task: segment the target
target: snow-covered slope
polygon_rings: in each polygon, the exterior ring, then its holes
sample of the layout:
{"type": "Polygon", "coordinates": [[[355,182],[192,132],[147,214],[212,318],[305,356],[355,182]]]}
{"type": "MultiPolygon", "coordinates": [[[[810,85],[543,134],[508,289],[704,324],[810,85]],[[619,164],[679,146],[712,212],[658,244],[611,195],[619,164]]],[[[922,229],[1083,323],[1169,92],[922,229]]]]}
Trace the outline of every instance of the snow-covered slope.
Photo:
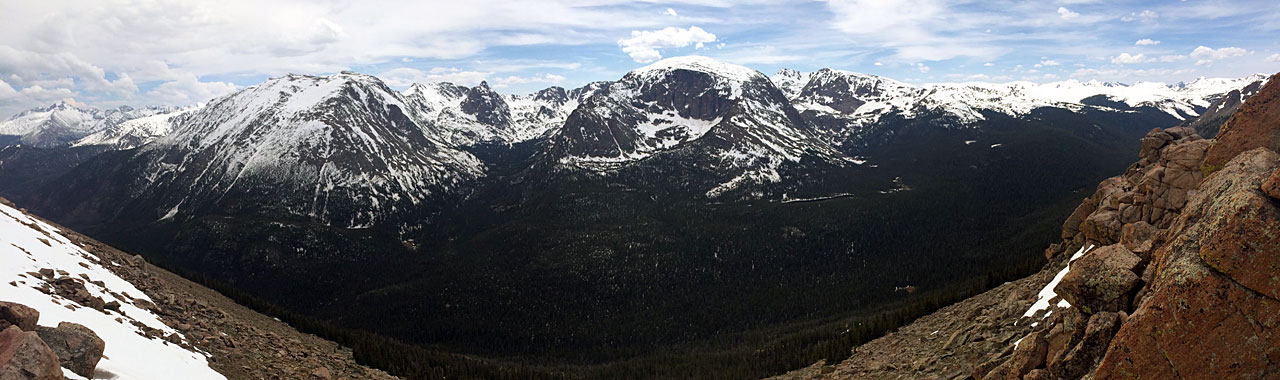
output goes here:
{"type": "Polygon", "coordinates": [[[148,143],[169,134],[172,130],[171,118],[194,111],[202,107],[203,105],[179,108],[170,112],[159,113],[125,121],[84,137],[71,143],[72,147],[89,146],[105,146],[118,150],[134,148],[148,143]]]}
{"type": "Polygon", "coordinates": [[[810,80],[813,73],[805,72],[782,68],[770,78],[773,82],[775,86],[781,90],[785,94],[788,99],[793,99],[797,98],[804,87],[810,80]]]}
{"type": "Polygon", "coordinates": [[[368,227],[389,213],[410,208],[483,174],[483,165],[471,154],[453,148],[451,144],[416,122],[421,119],[400,95],[375,77],[345,72],[328,76],[287,75],[213,100],[203,108],[171,118],[173,133],[139,149],[144,181],[136,192],[160,198],[160,219],[180,217],[195,209],[218,209],[221,202],[241,202],[241,198],[269,200],[270,208],[296,215],[315,217],[339,227],[368,227]]]}
{"type": "Polygon", "coordinates": [[[686,164],[714,167],[714,172],[724,177],[717,186],[705,190],[712,197],[748,184],[780,181],[778,169],[786,162],[797,163],[804,157],[820,157],[838,162],[840,154],[808,133],[805,124],[780,90],[763,74],[745,67],[720,62],[704,57],[691,56],[666,59],[633,71],[587,99],[573,112],[553,139],[555,156],[560,164],[596,170],[614,168],[667,152],[695,161],[686,164]]]}
{"type": "Polygon", "coordinates": [[[20,136],[19,143],[27,145],[41,147],[51,147],[63,145],[97,132],[113,128],[127,121],[139,118],[173,111],[174,107],[148,107],[137,109],[125,106],[113,109],[101,110],[70,102],[58,102],[48,107],[33,109],[18,114],[6,121],[0,122],[0,135],[20,136]]]}
{"type": "MultiPolygon", "coordinates": [[[[138,301],[153,301],[132,284],[114,274],[105,266],[118,266],[126,263],[103,262],[71,241],[56,228],[5,204],[0,204],[0,263],[0,299],[23,304],[40,311],[40,325],[54,326],[63,321],[81,324],[91,329],[106,342],[104,354],[97,367],[100,372],[114,375],[113,379],[225,379],[210,368],[205,354],[190,351],[161,339],[147,337],[141,326],[171,335],[177,331],[166,325],[151,311],[139,306],[138,301]],[[47,282],[37,274],[42,269],[52,269],[60,276],[84,280],[84,287],[92,296],[120,303],[119,310],[98,310],[82,306],[67,298],[39,290],[47,282]]],[[[63,370],[69,379],[82,378],[67,370],[63,370]]]]}
{"type": "Polygon", "coordinates": [[[784,69],[772,78],[784,88],[795,88],[798,81],[808,79],[799,91],[788,92],[798,109],[845,120],[855,129],[878,122],[883,117],[891,114],[910,119],[925,114],[938,114],[952,117],[961,124],[972,124],[985,119],[982,112],[991,111],[1020,118],[1038,107],[1057,107],[1074,110],[1090,107],[1108,108],[1117,104],[1132,108],[1153,107],[1180,120],[1192,119],[1225,94],[1265,79],[1264,75],[1253,75],[1240,78],[1202,78],[1191,82],[1171,85],[1152,82],[1140,82],[1130,85],[1112,82],[1070,80],[1043,84],[1031,82],[990,83],[980,82],[927,84],[916,86],[870,75],[827,69],[807,74],[784,69]]]}
{"type": "Polygon", "coordinates": [[[574,90],[552,87],[529,95],[507,95],[496,92],[485,81],[472,88],[442,82],[440,83],[414,84],[403,93],[407,103],[422,117],[420,121],[425,127],[442,136],[455,146],[468,146],[486,142],[510,144],[525,141],[542,136],[560,127],[571,111],[576,108],[582,99],[603,86],[597,82],[574,90]]]}

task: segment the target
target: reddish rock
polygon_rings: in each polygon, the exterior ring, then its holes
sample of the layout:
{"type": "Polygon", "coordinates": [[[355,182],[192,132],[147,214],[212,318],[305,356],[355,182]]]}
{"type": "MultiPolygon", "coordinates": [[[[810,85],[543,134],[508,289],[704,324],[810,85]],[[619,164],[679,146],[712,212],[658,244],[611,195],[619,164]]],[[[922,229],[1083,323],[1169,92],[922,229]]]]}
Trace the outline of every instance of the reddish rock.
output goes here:
{"type": "Polygon", "coordinates": [[[1261,186],[1262,192],[1273,199],[1280,199],[1280,170],[1276,170],[1261,186]]]}
{"type": "Polygon", "coordinates": [[[1128,304],[1129,293],[1139,284],[1139,275],[1133,271],[1142,263],[1140,258],[1120,244],[1115,244],[1094,249],[1072,263],[1068,272],[1053,290],[1074,307],[1079,307],[1087,314],[1103,311],[1116,311],[1125,309],[1128,304]]]}
{"type": "Polygon", "coordinates": [[[994,369],[984,378],[989,379],[1005,379],[1012,380],[1019,379],[1024,375],[1033,370],[1044,365],[1048,347],[1044,330],[1037,330],[1021,339],[1009,360],[994,369]]]}
{"type": "Polygon", "coordinates": [[[1228,121],[1222,126],[1215,143],[1208,150],[1203,166],[1206,172],[1216,171],[1240,153],[1263,146],[1274,151],[1280,150],[1280,115],[1280,73],[1271,77],[1259,92],[1247,100],[1228,121]]]}
{"type": "Polygon", "coordinates": [[[1122,227],[1121,238],[1121,244],[1127,249],[1141,256],[1152,249],[1156,235],[1159,231],[1155,227],[1144,221],[1138,221],[1138,222],[1127,224],[1122,227]]]}
{"type": "Polygon", "coordinates": [[[105,348],[105,342],[96,335],[91,329],[79,324],[68,322],[62,322],[55,328],[40,326],[36,329],[40,338],[45,341],[57,356],[62,366],[83,377],[92,377],[95,368],[101,358],[105,348]]]}
{"type": "Polygon", "coordinates": [[[33,332],[29,331],[25,332],[13,325],[0,332],[0,379],[49,380],[63,380],[63,374],[57,357],[51,349],[33,332]]]}
{"type": "Polygon", "coordinates": [[[1149,132],[1141,141],[1141,146],[1140,157],[1150,161],[1154,161],[1159,158],[1160,149],[1170,142],[1174,140],[1174,136],[1159,128],[1155,128],[1149,132]]]}
{"type": "Polygon", "coordinates": [[[1099,312],[1090,317],[1081,340],[1065,354],[1062,360],[1050,366],[1049,369],[1057,378],[1072,379],[1080,378],[1092,370],[1104,355],[1119,325],[1118,313],[1110,312],[1099,312]]]}
{"type": "Polygon", "coordinates": [[[10,302],[0,301],[0,330],[6,329],[9,325],[14,325],[25,331],[33,331],[37,324],[40,314],[37,310],[21,304],[10,302]]]}
{"type": "Polygon", "coordinates": [[[1098,369],[1094,379],[1169,378],[1200,379],[1270,379],[1280,372],[1280,302],[1275,298],[1280,292],[1280,284],[1270,278],[1275,275],[1280,257],[1280,243],[1274,235],[1280,234],[1280,210],[1256,189],[1280,167],[1280,154],[1264,149],[1254,149],[1239,155],[1206,179],[1167,233],[1170,241],[1154,252],[1152,265],[1155,271],[1147,294],[1119,330],[1098,369]]]}

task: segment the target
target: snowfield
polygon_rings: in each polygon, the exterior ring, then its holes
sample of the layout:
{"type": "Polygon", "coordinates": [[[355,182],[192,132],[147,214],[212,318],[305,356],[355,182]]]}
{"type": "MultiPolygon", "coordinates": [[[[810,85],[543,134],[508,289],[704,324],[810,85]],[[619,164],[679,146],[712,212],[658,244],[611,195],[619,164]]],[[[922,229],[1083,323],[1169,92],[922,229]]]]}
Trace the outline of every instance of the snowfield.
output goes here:
{"type": "MultiPolygon", "coordinates": [[[[172,335],[176,331],[162,323],[157,315],[136,306],[129,297],[151,301],[143,292],[106,269],[103,265],[120,265],[124,263],[98,263],[98,258],[75,245],[56,228],[0,203],[0,262],[4,263],[0,268],[0,300],[16,302],[40,311],[39,325],[54,326],[63,321],[81,324],[91,329],[106,342],[105,352],[97,367],[95,379],[226,379],[210,368],[204,354],[192,352],[165,341],[146,337],[131,323],[136,322],[172,335]],[[120,303],[122,313],[109,310],[103,312],[79,305],[63,297],[44,293],[34,287],[45,281],[30,274],[43,268],[65,271],[75,278],[85,275],[92,281],[101,281],[102,287],[86,281],[85,287],[92,295],[120,303]],[[74,311],[67,305],[75,305],[74,311]]],[[[65,375],[72,380],[82,378],[64,368],[65,375]]]]}

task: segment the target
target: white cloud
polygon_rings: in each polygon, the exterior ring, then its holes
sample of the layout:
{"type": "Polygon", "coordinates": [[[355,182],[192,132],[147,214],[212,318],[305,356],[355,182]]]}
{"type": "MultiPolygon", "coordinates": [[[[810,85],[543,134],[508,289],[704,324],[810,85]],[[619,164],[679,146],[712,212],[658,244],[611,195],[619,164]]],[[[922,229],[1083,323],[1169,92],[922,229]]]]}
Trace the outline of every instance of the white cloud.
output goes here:
{"type": "Polygon", "coordinates": [[[1278,54],[1273,54],[1267,57],[1265,61],[1272,62],[1280,62],[1280,53],[1276,53],[1278,54]]]}
{"type": "Polygon", "coordinates": [[[1139,13],[1130,13],[1129,15],[1121,17],[1121,20],[1127,22],[1135,21],[1136,20],[1144,22],[1151,22],[1159,17],[1157,13],[1151,10],[1144,10],[1139,13]]]}
{"type": "Polygon", "coordinates": [[[1207,65],[1211,64],[1215,61],[1222,60],[1228,58],[1246,55],[1251,53],[1244,49],[1236,47],[1226,47],[1217,49],[1213,49],[1205,46],[1199,46],[1190,53],[1190,57],[1196,59],[1196,65],[1207,65]]]}
{"type": "Polygon", "coordinates": [[[1044,67],[1059,66],[1062,64],[1056,60],[1052,60],[1046,59],[1034,65],[1034,67],[1044,67]]]}
{"type": "Polygon", "coordinates": [[[495,79],[495,88],[505,88],[511,85],[528,84],[536,83],[555,84],[559,83],[567,79],[561,75],[549,74],[538,75],[527,77],[509,76],[495,79]]]}
{"type": "Polygon", "coordinates": [[[1009,48],[989,42],[996,37],[982,31],[994,16],[980,12],[964,12],[951,8],[946,0],[910,0],[896,1],[874,0],[829,0],[826,5],[834,15],[831,27],[850,36],[858,46],[888,48],[895,52],[893,59],[900,62],[929,61],[944,60],[959,57],[974,57],[982,59],[994,59],[1007,52],[1009,48]]]}
{"type": "Polygon", "coordinates": [[[180,77],[163,83],[149,91],[145,94],[148,104],[193,104],[206,101],[210,99],[236,91],[238,87],[233,84],[224,82],[202,82],[195,75],[187,73],[180,77]]]}
{"type": "Polygon", "coordinates": [[[673,9],[671,8],[667,8],[664,14],[667,15],[674,17],[678,17],[678,13],[673,9]]]}
{"type": "Polygon", "coordinates": [[[1148,39],[1142,39],[1137,41],[1136,41],[1135,45],[1140,45],[1138,46],[1147,45],[1156,45],[1160,44],[1160,41],[1156,40],[1148,39]]]}
{"type": "Polygon", "coordinates": [[[918,71],[922,73],[928,73],[931,69],[930,67],[922,63],[917,63],[915,66],[918,71]]]}
{"type": "Polygon", "coordinates": [[[883,63],[878,61],[876,62],[874,62],[874,66],[883,66],[883,63]]]}
{"type": "Polygon", "coordinates": [[[692,26],[687,29],[683,28],[669,27],[659,30],[649,31],[633,31],[630,38],[621,39],[617,43],[634,61],[642,63],[652,62],[661,59],[661,55],[657,49],[686,47],[692,44],[700,48],[706,43],[715,42],[717,37],[697,26],[692,26]]]}
{"type": "Polygon", "coordinates": [[[1122,65],[1127,64],[1134,64],[1152,62],[1153,60],[1147,57],[1143,54],[1131,55],[1128,53],[1121,53],[1121,54],[1112,58],[1111,62],[1114,64],[1118,64],[1122,65]]]}
{"type": "Polygon", "coordinates": [[[1059,7],[1057,10],[1059,17],[1065,20],[1070,20],[1078,18],[1080,15],[1079,13],[1071,11],[1064,7],[1059,7]]]}
{"type": "Polygon", "coordinates": [[[982,65],[986,67],[991,67],[995,65],[995,64],[991,62],[987,62],[982,65]]]}

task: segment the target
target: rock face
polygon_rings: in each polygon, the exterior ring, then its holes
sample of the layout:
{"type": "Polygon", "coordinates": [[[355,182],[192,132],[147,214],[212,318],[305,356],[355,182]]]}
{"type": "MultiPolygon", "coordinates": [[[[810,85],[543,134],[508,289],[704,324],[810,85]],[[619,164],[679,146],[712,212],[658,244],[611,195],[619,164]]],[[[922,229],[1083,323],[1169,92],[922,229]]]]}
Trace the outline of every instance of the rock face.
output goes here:
{"type": "Polygon", "coordinates": [[[6,329],[10,326],[16,326],[24,331],[34,331],[40,315],[38,311],[27,306],[11,302],[0,301],[0,330],[6,329]]]}
{"type": "Polygon", "coordinates": [[[1221,128],[1217,140],[1205,159],[1204,164],[1205,171],[1214,171],[1220,169],[1225,163],[1244,151],[1259,147],[1266,147],[1274,151],[1280,150],[1280,131],[1275,125],[1280,118],[1280,74],[1271,77],[1259,92],[1242,105],[1232,117],[1221,128]]]}
{"type": "Polygon", "coordinates": [[[59,365],[58,357],[54,353],[33,331],[23,331],[16,326],[11,326],[0,332],[0,379],[49,380],[63,380],[62,371],[59,365]]]}
{"type": "Polygon", "coordinates": [[[1139,285],[1139,276],[1135,272],[1142,260],[1119,243],[1091,251],[1073,263],[1072,268],[1055,288],[1055,292],[1074,306],[1085,308],[1086,312],[1111,311],[1118,311],[1126,308],[1129,303],[1128,295],[1139,285]]]}
{"type": "Polygon", "coordinates": [[[1209,177],[1169,231],[1170,242],[1155,252],[1153,264],[1156,269],[1149,291],[1117,335],[1097,373],[1097,379],[1156,378],[1199,378],[1262,379],[1276,374],[1280,366],[1280,282],[1274,275],[1280,271],[1280,211],[1271,199],[1256,189],[1280,167],[1280,155],[1261,147],[1239,155],[1209,177]]]}
{"type": "Polygon", "coordinates": [[[57,355],[62,366],[81,376],[92,377],[94,370],[102,356],[105,349],[105,342],[95,333],[85,326],[68,322],[62,322],[55,328],[40,326],[36,331],[40,337],[57,355]]]}

